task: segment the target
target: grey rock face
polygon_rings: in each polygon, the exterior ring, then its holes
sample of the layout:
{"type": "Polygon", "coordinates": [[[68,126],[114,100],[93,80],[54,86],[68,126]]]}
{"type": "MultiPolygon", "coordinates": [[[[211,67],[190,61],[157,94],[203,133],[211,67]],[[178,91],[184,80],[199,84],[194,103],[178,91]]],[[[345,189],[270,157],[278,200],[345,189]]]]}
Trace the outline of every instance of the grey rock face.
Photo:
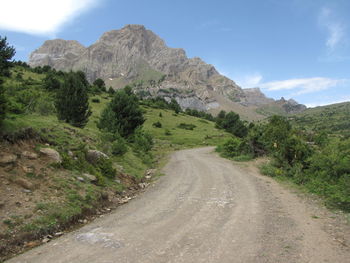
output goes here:
{"type": "Polygon", "coordinates": [[[246,96],[245,101],[243,104],[249,106],[257,106],[257,107],[269,105],[278,107],[288,114],[293,114],[301,112],[307,109],[308,108],[304,105],[300,104],[294,100],[293,99],[285,100],[283,97],[279,100],[275,100],[267,97],[261,92],[260,88],[252,88],[248,89],[243,90],[246,96]]]}
{"type": "Polygon", "coordinates": [[[258,106],[273,103],[274,101],[273,99],[269,98],[268,98],[261,92],[260,88],[252,88],[248,89],[245,89],[243,90],[246,96],[246,99],[245,104],[247,105],[251,105],[258,106]]]}

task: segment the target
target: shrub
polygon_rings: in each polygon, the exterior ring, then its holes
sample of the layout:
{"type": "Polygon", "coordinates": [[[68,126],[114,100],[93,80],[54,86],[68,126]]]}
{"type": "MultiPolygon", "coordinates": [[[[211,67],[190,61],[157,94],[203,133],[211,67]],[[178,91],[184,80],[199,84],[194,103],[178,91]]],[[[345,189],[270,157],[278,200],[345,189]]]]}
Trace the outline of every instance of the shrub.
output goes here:
{"type": "Polygon", "coordinates": [[[114,95],[115,94],[115,90],[111,87],[109,87],[108,92],[110,95],[114,95]]]}
{"type": "Polygon", "coordinates": [[[41,115],[46,116],[55,113],[55,109],[54,102],[52,98],[48,96],[43,95],[38,98],[38,99],[35,106],[35,112],[39,113],[41,115]]]}
{"type": "Polygon", "coordinates": [[[222,153],[223,156],[232,158],[238,156],[242,154],[242,140],[236,137],[232,137],[222,144],[218,149],[218,151],[222,153]]]}
{"type": "Polygon", "coordinates": [[[98,90],[105,92],[106,92],[106,88],[105,83],[101,78],[97,78],[99,79],[96,79],[93,83],[94,86],[98,88],[98,90]]]}
{"type": "Polygon", "coordinates": [[[264,163],[261,167],[260,165],[260,172],[265,175],[273,177],[278,176],[284,175],[283,174],[283,170],[274,166],[273,164],[269,163],[265,164],[264,163]]]}
{"type": "Polygon", "coordinates": [[[116,170],[113,168],[112,161],[111,159],[104,158],[100,158],[97,163],[97,166],[103,176],[109,178],[114,179],[116,174],[116,170]]]}
{"type": "Polygon", "coordinates": [[[227,115],[225,111],[221,111],[218,116],[216,122],[216,126],[219,128],[224,129],[228,132],[238,137],[242,138],[246,136],[248,132],[248,130],[243,121],[240,120],[240,116],[237,114],[233,112],[229,112],[227,115]]]}
{"type": "Polygon", "coordinates": [[[165,134],[167,136],[171,136],[172,134],[170,130],[169,129],[165,129],[164,135],[165,134]]]}
{"type": "Polygon", "coordinates": [[[180,123],[177,127],[182,129],[191,130],[192,130],[197,127],[196,125],[192,124],[180,123]]]}
{"type": "Polygon", "coordinates": [[[148,132],[144,131],[140,128],[138,128],[135,132],[133,139],[134,148],[136,151],[148,153],[152,148],[153,144],[153,140],[152,136],[148,132]]]}
{"type": "Polygon", "coordinates": [[[118,136],[114,142],[113,142],[111,146],[111,150],[113,155],[123,155],[127,152],[128,148],[125,139],[120,136],[118,136]]]}
{"type": "Polygon", "coordinates": [[[156,128],[161,128],[162,126],[162,124],[158,121],[152,124],[152,126],[156,128]]]}
{"type": "Polygon", "coordinates": [[[169,104],[170,109],[174,110],[176,114],[180,113],[182,110],[180,106],[176,100],[175,99],[171,99],[171,102],[169,104]]]}
{"type": "Polygon", "coordinates": [[[61,84],[59,80],[57,79],[53,73],[48,73],[44,79],[43,80],[43,85],[45,89],[53,91],[53,90],[57,90],[59,89],[61,84]]]}

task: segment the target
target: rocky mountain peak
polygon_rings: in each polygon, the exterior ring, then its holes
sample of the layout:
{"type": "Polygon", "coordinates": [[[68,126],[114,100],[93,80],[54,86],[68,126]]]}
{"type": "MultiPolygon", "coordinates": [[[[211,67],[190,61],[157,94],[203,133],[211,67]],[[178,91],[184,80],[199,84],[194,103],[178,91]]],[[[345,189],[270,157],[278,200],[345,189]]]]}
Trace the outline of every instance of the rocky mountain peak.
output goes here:
{"type": "MultiPolygon", "coordinates": [[[[29,62],[30,66],[38,66],[49,65],[58,70],[81,70],[85,72],[89,81],[93,81],[97,78],[103,78],[107,85],[118,89],[128,84],[137,85],[139,91],[150,96],[166,96],[174,98],[185,108],[195,108],[201,110],[219,111],[221,109],[236,111],[244,116],[251,110],[246,108],[251,106],[255,107],[267,103],[274,102],[266,97],[260,90],[250,91],[244,91],[233,81],[219,74],[213,65],[208,64],[198,57],[188,58],[184,50],[180,48],[169,48],[160,37],[142,25],[127,25],[119,30],[113,30],[106,32],[91,46],[85,47],[76,41],[59,39],[46,41],[43,45],[31,54],[29,62]]],[[[256,113],[251,112],[250,120],[255,118],[256,113]]]]}
{"type": "Polygon", "coordinates": [[[49,40],[45,41],[43,45],[38,49],[30,55],[29,62],[31,66],[49,65],[58,69],[65,69],[71,66],[71,62],[83,54],[86,48],[76,40],[70,40],[56,39],[54,40],[49,40]]]}

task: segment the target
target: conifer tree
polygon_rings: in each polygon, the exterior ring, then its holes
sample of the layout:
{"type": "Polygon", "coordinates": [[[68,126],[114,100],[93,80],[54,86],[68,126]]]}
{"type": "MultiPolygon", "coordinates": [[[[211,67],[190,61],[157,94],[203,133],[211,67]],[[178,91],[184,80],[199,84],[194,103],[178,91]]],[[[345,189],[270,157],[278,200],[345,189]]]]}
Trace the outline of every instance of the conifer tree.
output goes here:
{"type": "Polygon", "coordinates": [[[55,90],[59,89],[60,85],[60,83],[58,79],[57,79],[53,73],[48,73],[44,79],[43,80],[43,84],[45,89],[50,90],[55,90]]]}
{"type": "Polygon", "coordinates": [[[123,137],[127,137],[133,134],[137,128],[143,124],[145,120],[141,109],[139,105],[137,97],[131,91],[130,87],[126,87],[125,89],[117,91],[114,96],[112,100],[106,107],[102,112],[98,126],[101,129],[106,130],[110,132],[119,134],[123,137]]]}
{"type": "Polygon", "coordinates": [[[15,49],[7,43],[7,39],[0,36],[0,127],[1,125],[3,120],[4,120],[6,112],[6,100],[4,92],[3,82],[2,78],[10,76],[10,72],[9,69],[12,65],[10,61],[15,54],[15,49]]]}
{"type": "Polygon", "coordinates": [[[56,102],[56,106],[58,118],[59,119],[71,124],[72,125],[81,128],[85,126],[91,113],[89,106],[88,95],[88,91],[86,87],[81,80],[77,74],[71,72],[66,75],[64,82],[61,86],[57,93],[56,102]]]}

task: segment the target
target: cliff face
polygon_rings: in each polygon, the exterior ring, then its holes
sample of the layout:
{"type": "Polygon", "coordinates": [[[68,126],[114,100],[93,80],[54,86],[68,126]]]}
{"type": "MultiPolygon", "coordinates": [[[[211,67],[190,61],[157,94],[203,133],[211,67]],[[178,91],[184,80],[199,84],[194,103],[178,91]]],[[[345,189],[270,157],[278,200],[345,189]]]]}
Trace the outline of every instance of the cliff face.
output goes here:
{"type": "MultiPolygon", "coordinates": [[[[29,64],[34,67],[38,66],[49,65],[59,70],[83,70],[90,81],[100,78],[104,79],[109,87],[120,88],[127,84],[133,84],[138,92],[151,96],[159,95],[176,98],[183,107],[195,108],[201,110],[208,110],[217,111],[222,108],[236,110],[245,106],[247,111],[253,111],[246,106],[260,104],[259,99],[248,95],[233,81],[219,74],[214,66],[205,63],[199,58],[188,58],[183,49],[167,47],[164,41],[152,32],[141,25],[128,25],[119,30],[114,30],[104,33],[97,42],[88,47],[84,47],[76,41],[68,41],[59,39],[46,41],[42,46],[31,54],[29,64]],[[219,102],[225,100],[225,105],[219,102]]],[[[240,113],[244,115],[244,110],[240,113]]]]}

